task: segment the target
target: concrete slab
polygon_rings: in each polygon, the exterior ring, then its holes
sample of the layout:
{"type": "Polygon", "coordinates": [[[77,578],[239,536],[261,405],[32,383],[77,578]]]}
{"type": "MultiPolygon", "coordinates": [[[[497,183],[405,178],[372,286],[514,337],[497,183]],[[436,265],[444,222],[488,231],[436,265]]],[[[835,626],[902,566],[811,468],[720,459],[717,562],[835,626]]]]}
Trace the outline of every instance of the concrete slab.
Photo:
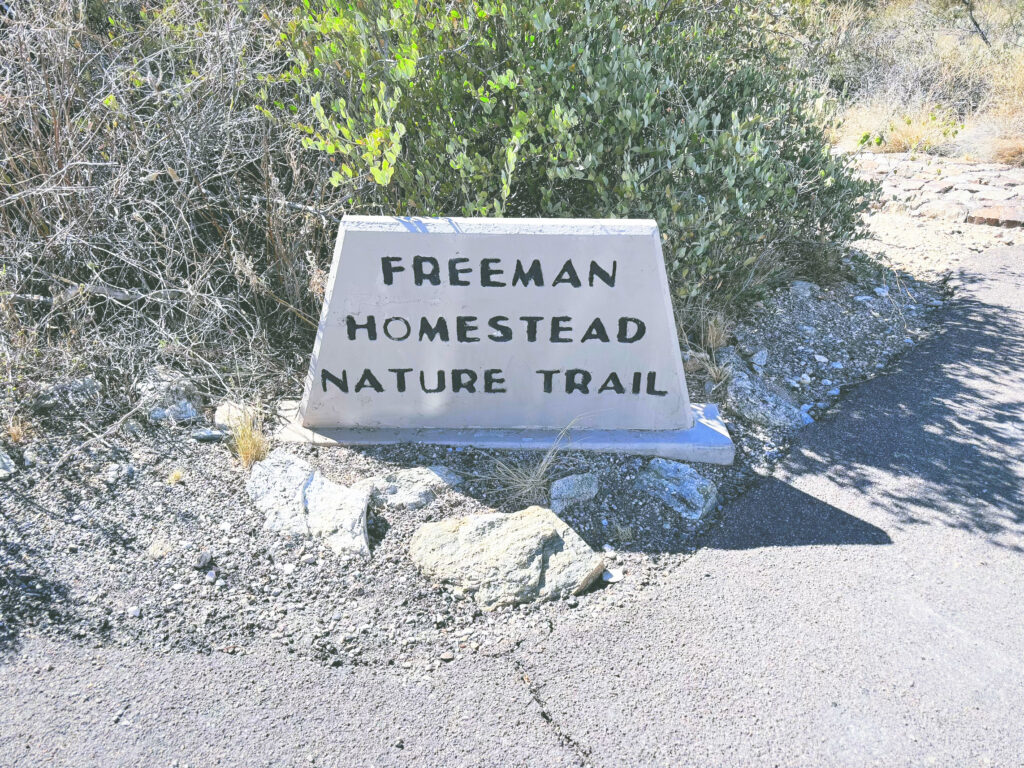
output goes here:
{"type": "Polygon", "coordinates": [[[733,461],[736,449],[715,404],[691,404],[695,426],[685,430],[628,430],[460,429],[431,428],[427,429],[407,429],[307,428],[302,426],[298,401],[282,401],[278,411],[279,425],[274,438],[287,443],[305,443],[321,446],[415,443],[511,450],[546,450],[558,443],[563,449],[656,456],[682,461],[729,465],[733,461]]]}

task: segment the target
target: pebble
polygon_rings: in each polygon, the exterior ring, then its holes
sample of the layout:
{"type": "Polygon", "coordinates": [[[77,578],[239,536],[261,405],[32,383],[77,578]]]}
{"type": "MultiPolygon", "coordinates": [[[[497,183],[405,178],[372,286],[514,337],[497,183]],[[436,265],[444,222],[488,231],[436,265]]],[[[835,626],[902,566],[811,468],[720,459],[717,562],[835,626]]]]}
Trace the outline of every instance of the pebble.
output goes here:
{"type": "Polygon", "coordinates": [[[196,429],[191,432],[191,437],[195,440],[203,443],[220,442],[229,438],[229,433],[223,430],[205,427],[196,429]]]}
{"type": "Polygon", "coordinates": [[[443,651],[439,656],[440,660],[445,662],[449,662],[454,661],[455,657],[454,653],[450,651],[443,651]]]}
{"type": "Polygon", "coordinates": [[[838,396],[840,393],[840,388],[836,387],[831,389],[826,393],[830,396],[838,396]]]}
{"type": "Polygon", "coordinates": [[[818,363],[822,364],[826,364],[829,362],[828,358],[824,356],[819,354],[814,354],[814,358],[818,363]]]}
{"type": "Polygon", "coordinates": [[[889,295],[889,290],[888,286],[882,285],[883,286],[878,286],[873,289],[875,294],[880,297],[885,297],[889,295]]]}
{"type": "Polygon", "coordinates": [[[193,562],[193,566],[195,569],[202,570],[206,569],[211,563],[213,559],[212,551],[207,550],[203,550],[198,553],[193,562]]]}
{"type": "Polygon", "coordinates": [[[606,569],[602,574],[602,580],[606,583],[616,583],[621,581],[624,576],[624,571],[620,568],[613,569],[606,569]]]}
{"type": "Polygon", "coordinates": [[[839,361],[834,361],[830,364],[830,368],[837,370],[842,370],[844,367],[843,363],[839,361]]]}
{"type": "Polygon", "coordinates": [[[141,618],[141,608],[138,606],[130,606],[127,610],[128,616],[132,618],[141,618]]]}
{"type": "Polygon", "coordinates": [[[799,380],[801,384],[805,385],[809,385],[811,382],[811,377],[805,373],[801,375],[799,380]]]}

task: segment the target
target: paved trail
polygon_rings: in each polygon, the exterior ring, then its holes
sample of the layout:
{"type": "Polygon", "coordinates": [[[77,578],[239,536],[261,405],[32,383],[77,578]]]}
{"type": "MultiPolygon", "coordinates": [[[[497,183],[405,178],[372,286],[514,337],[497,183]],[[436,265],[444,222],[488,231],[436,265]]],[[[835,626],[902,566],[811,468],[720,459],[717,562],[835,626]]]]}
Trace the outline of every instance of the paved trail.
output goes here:
{"type": "Polygon", "coordinates": [[[440,669],[432,689],[407,685],[400,670],[331,670],[279,654],[245,656],[152,655],[30,639],[0,671],[0,765],[169,765],[174,758],[193,765],[636,766],[958,766],[1024,765],[1024,254],[1021,247],[997,249],[975,257],[964,296],[950,311],[946,334],[911,351],[892,374],[857,387],[824,422],[808,427],[787,465],[731,506],[695,556],[639,599],[602,617],[567,618],[548,636],[501,658],[470,657],[440,669]]]}

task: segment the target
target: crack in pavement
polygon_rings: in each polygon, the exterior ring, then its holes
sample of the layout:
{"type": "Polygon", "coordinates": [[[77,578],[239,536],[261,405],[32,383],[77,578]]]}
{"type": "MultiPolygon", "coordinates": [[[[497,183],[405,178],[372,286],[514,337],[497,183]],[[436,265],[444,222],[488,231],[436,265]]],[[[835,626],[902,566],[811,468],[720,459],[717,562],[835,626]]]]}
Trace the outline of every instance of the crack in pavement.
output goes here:
{"type": "Polygon", "coordinates": [[[590,759],[590,749],[575,738],[553,717],[540,693],[539,686],[528,670],[524,661],[512,653],[510,659],[518,677],[524,684],[533,701],[537,704],[542,719],[562,744],[574,753],[581,768],[593,768],[590,759]]]}

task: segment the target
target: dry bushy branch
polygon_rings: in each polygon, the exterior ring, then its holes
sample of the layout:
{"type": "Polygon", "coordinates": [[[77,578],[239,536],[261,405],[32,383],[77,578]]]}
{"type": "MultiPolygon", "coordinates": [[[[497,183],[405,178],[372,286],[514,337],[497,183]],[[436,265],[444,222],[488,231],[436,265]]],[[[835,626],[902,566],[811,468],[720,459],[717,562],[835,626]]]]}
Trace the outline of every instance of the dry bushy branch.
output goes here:
{"type": "Polygon", "coordinates": [[[323,157],[304,151],[293,131],[257,110],[274,96],[273,78],[286,63],[277,47],[272,14],[256,4],[179,2],[151,14],[95,1],[65,2],[19,5],[17,16],[0,27],[0,248],[0,372],[9,386],[0,396],[0,410],[18,409],[39,382],[104,369],[108,382],[127,396],[127,386],[157,358],[193,374],[212,391],[225,386],[248,389],[264,386],[270,358],[283,373],[300,361],[273,350],[306,350],[319,301],[317,290],[343,200],[325,181],[330,172],[323,157]]]}

